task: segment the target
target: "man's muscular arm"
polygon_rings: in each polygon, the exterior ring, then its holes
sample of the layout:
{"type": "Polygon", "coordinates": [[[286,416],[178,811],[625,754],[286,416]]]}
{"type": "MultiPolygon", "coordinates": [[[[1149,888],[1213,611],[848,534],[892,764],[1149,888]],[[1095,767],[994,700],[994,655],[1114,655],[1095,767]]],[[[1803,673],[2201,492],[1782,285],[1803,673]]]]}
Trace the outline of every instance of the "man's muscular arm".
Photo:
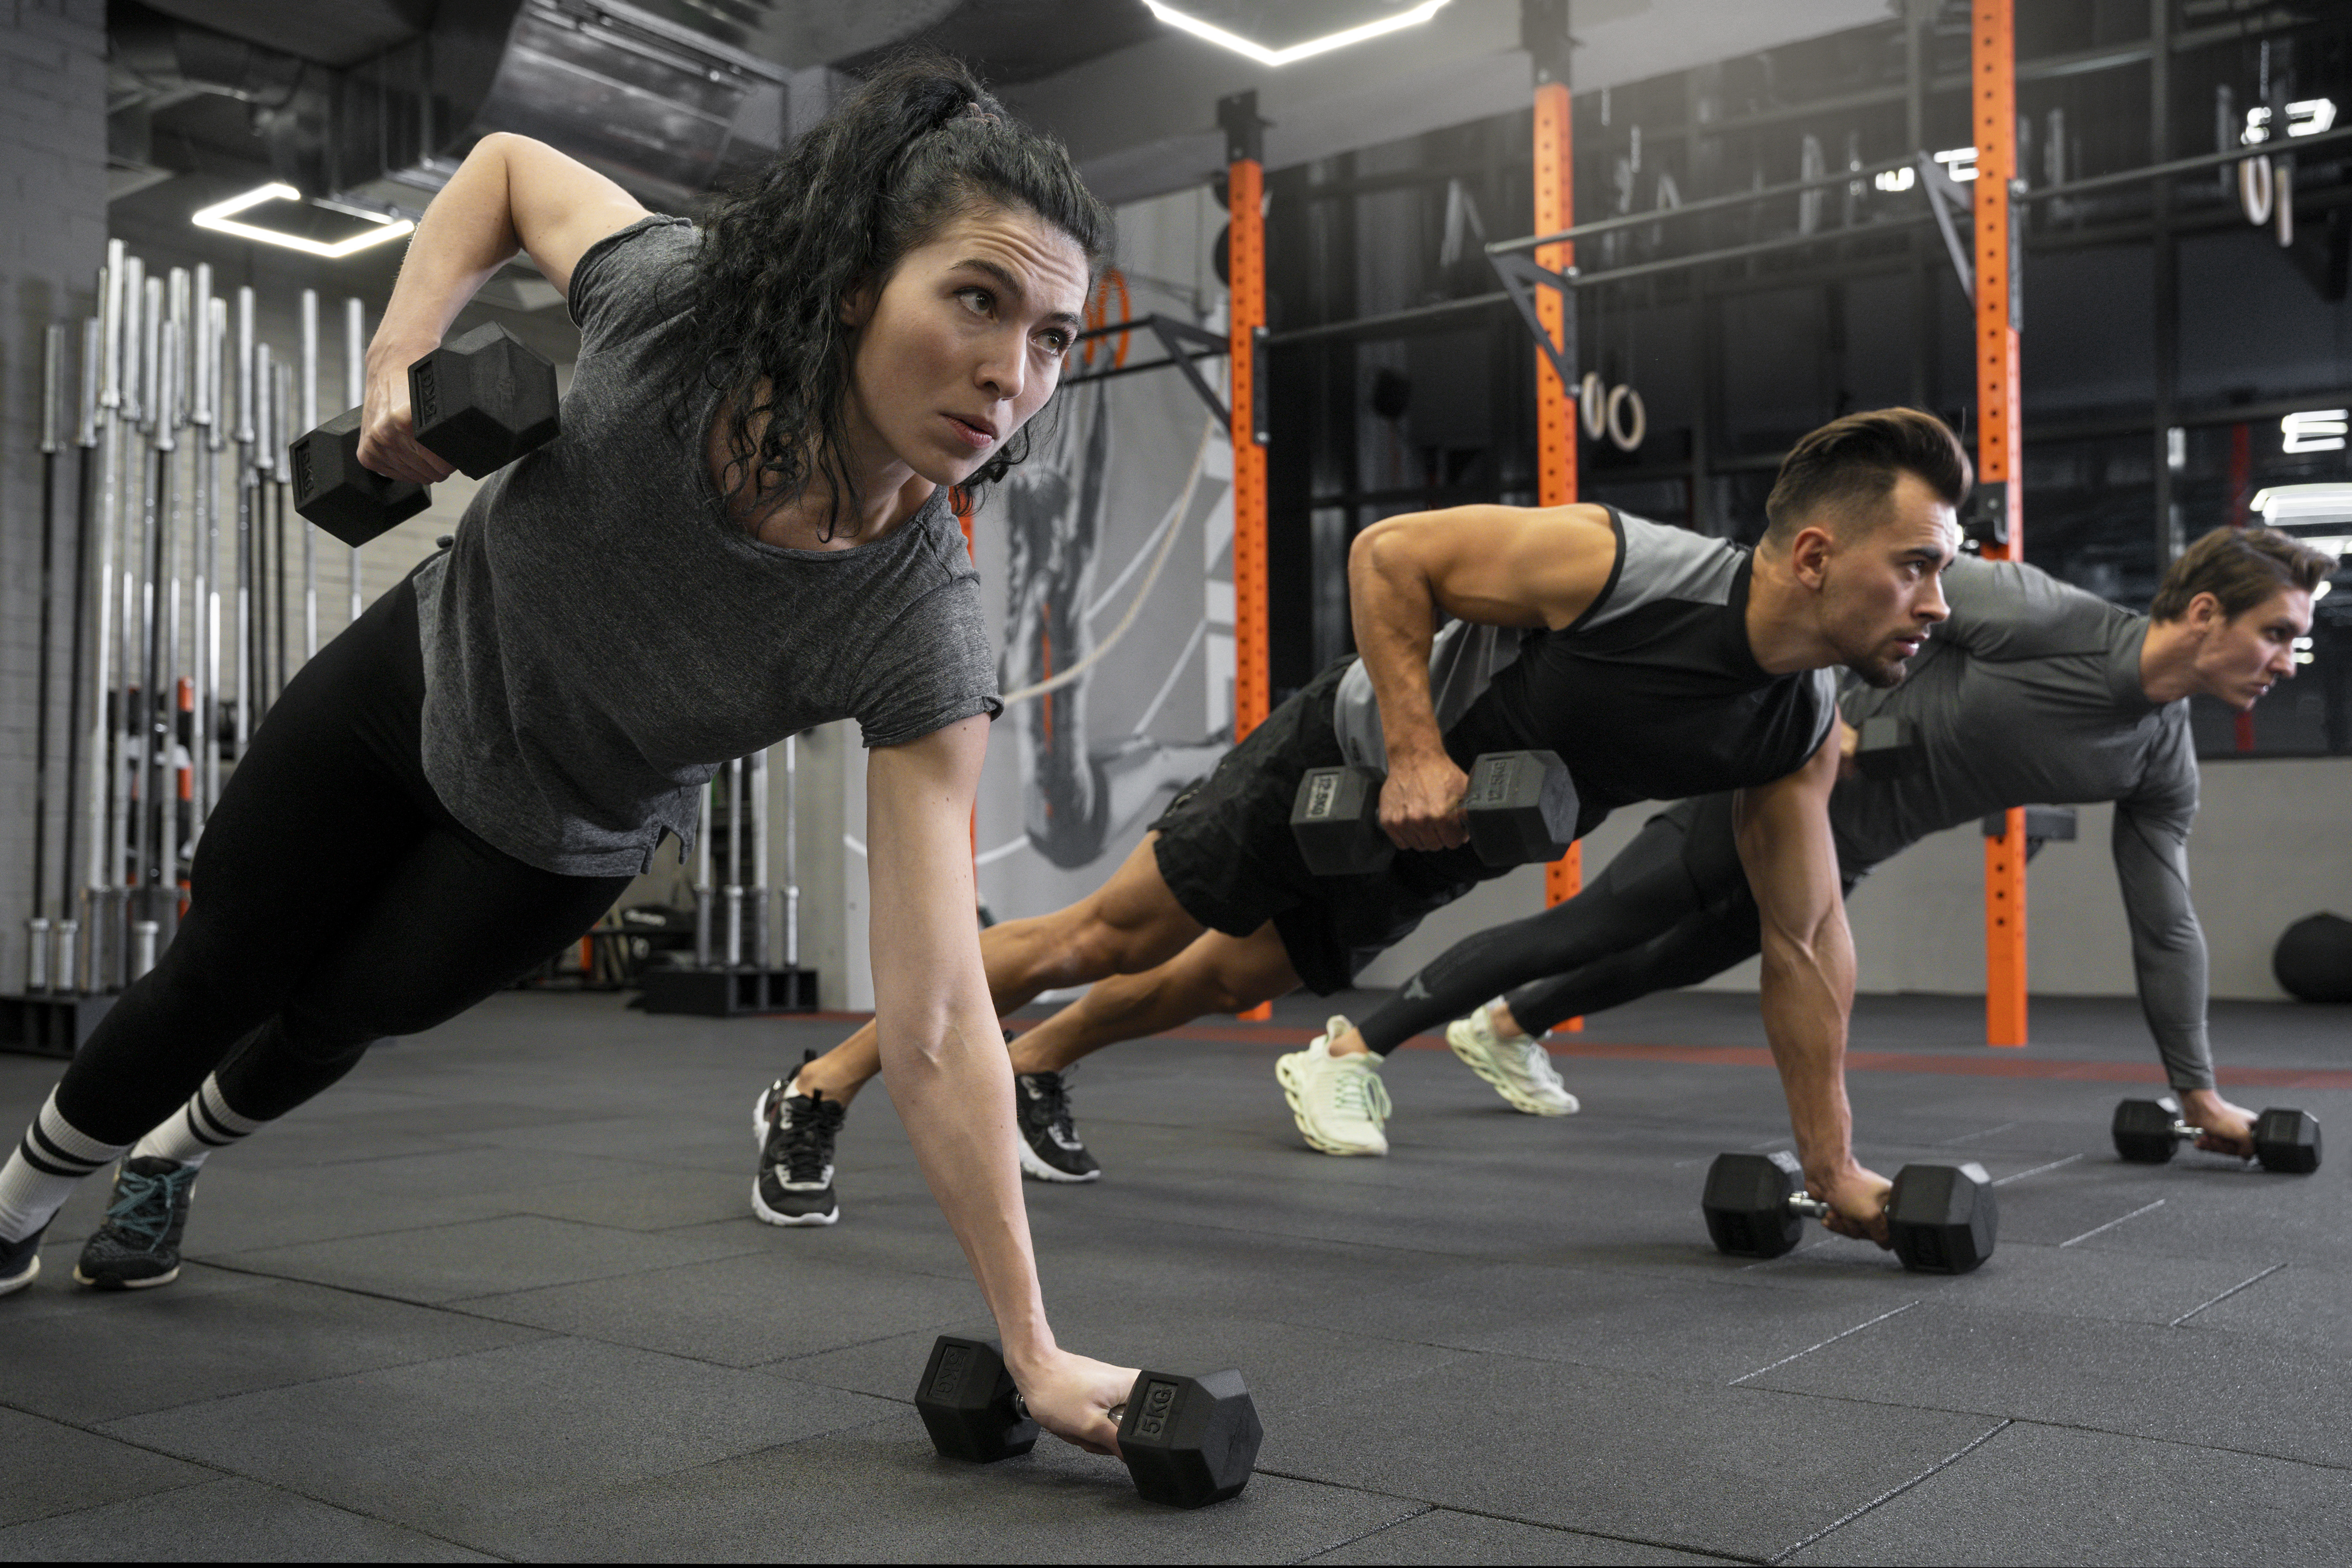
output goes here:
{"type": "Polygon", "coordinates": [[[1615,565],[1617,542],[1604,509],[1590,506],[1537,509],[1475,506],[1389,518],[1362,531],[1350,548],[1349,584],[1356,644],[1378,701],[1391,772],[1380,803],[1381,826],[1402,848],[1433,850],[1465,843],[1467,829],[1460,807],[1468,779],[1445,754],[1429,686],[1428,661],[1440,612],[1473,623],[1529,628],[1567,626],[1593,605],[1615,565]]]}
{"type": "Polygon", "coordinates": [[[1759,911],[1762,941],[1761,1013],[1783,1088],[1809,1191],[1831,1203],[1830,1229],[1888,1245],[1884,1203],[1891,1184],[1856,1163],[1852,1152],[1851,1114],[1843,1078],[1843,1060],[1856,968],[1826,808],[1841,756],[1835,730],[1800,770],[1772,784],[1740,791],[1736,807],[1737,846],[1759,911]]]}

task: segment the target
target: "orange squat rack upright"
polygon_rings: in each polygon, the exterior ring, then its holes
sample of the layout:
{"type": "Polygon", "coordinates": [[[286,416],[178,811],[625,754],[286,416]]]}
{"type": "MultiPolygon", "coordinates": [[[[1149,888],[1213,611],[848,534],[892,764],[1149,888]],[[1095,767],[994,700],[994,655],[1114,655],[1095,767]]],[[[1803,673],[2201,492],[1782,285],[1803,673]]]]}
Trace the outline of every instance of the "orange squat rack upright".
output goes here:
{"type": "MultiPolygon", "coordinates": [[[[2021,474],[2016,458],[2021,447],[2018,308],[2021,297],[2015,222],[2016,135],[2013,0],[1974,0],[1970,77],[1971,113],[1979,174],[1973,193],[1978,386],[1978,516],[1985,557],[2022,560],[2021,474]],[[2005,526],[1982,528],[1986,507],[2005,512],[2005,526]]],[[[1997,1047],[2028,1044],[2027,853],[2022,809],[2011,809],[2001,836],[1985,840],[1987,1044],[1997,1047]]]]}
{"type": "MultiPolygon", "coordinates": [[[[1524,7],[1525,41],[1534,63],[1533,164],[1534,233],[1556,233],[1574,226],[1571,99],[1567,79],[1570,47],[1565,4],[1529,4],[1524,7]]],[[[1543,508],[1568,505],[1578,500],[1578,415],[1573,394],[1548,354],[1536,354],[1538,502],[1543,508]]],[[[1574,897],[1580,888],[1580,846],[1572,845],[1545,869],[1545,904],[1549,908],[1574,897]]],[[[1562,289],[1546,286],[1534,290],[1538,320],[1556,348],[1568,349],[1567,311],[1574,308],[1562,289]]],[[[1565,274],[1574,262],[1572,243],[1538,247],[1534,258],[1540,268],[1565,274]]],[[[1563,1031],[1581,1031],[1583,1020],[1576,1017],[1559,1026],[1563,1031]]]]}
{"type": "MultiPolygon", "coordinates": [[[[1226,137],[1228,237],[1230,432],[1233,447],[1233,507],[1232,570],[1234,635],[1234,741],[1237,743],[1265,720],[1270,710],[1266,538],[1267,500],[1266,411],[1260,406],[1258,380],[1265,332],[1263,132],[1255,91],[1244,91],[1219,100],[1216,117],[1226,137]]],[[[1262,1004],[1239,1016],[1261,1022],[1271,1017],[1271,1004],[1262,1004]]]]}

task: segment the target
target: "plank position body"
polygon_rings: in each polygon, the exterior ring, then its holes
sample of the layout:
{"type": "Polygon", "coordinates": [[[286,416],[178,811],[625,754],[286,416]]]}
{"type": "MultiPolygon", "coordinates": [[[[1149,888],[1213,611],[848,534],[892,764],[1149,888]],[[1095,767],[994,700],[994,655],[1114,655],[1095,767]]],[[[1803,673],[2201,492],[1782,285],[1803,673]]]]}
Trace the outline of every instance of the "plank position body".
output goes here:
{"type": "MultiPolygon", "coordinates": [[[[1354,624],[1361,658],[1332,666],[1288,700],[1172,806],[1102,890],[1061,912],[992,927],[981,942],[995,1005],[1007,1013],[1047,989],[1119,976],[1014,1043],[1032,1176],[1087,1180],[1092,1162],[1074,1171],[1058,1071],[1091,1050],[1307,987],[1328,995],[1431,912],[1496,874],[1469,847],[1462,807],[1470,760],[1490,750],[1549,748],[1572,770],[1580,799],[1580,835],[1623,804],[1685,794],[1698,781],[1739,792],[1739,852],[1772,931],[1763,1009],[1810,1171],[1853,1234],[1881,1234],[1884,1181],[1854,1163],[1840,1069],[1853,970],[1825,809],[1838,763],[1832,666],[1891,685],[1945,613],[1937,582],[1958,542],[1952,506],[1968,489],[1968,461],[1947,428],[1927,415],[1898,409],[1849,416],[1807,437],[1782,469],[1764,542],[1751,552],[1597,507],[1473,507],[1387,520],[1360,535],[1349,557],[1354,624]],[[1384,770],[1380,821],[1401,851],[1380,875],[1316,878],[1300,858],[1287,819],[1302,773],[1346,760],[1384,770]]],[[[829,1151],[841,1104],[876,1070],[870,1027],[771,1089],[761,1105],[775,1129],[756,1196],[766,1218],[828,1223],[836,1212],[829,1151]]],[[[1319,1147],[1381,1152],[1375,1058],[1349,1050],[1341,1019],[1320,1040],[1283,1062],[1284,1085],[1304,1133],[1319,1147]]]]}
{"type": "MultiPolygon", "coordinates": [[[[2169,1082],[2207,1150],[2252,1155],[2252,1114],[2219,1095],[2207,1034],[2207,946],[2189,896],[2187,848],[2199,799],[2199,774],[2186,699],[2200,693],[2243,711],[2294,668],[2293,644],[2311,627],[2313,590],[2333,569],[2333,559],[2275,530],[2216,529],[2175,560],[2146,616],[2129,612],[2021,564],[1962,558],[1944,576],[1950,616],[1899,688],[1846,685],[1840,700],[1847,725],[1886,715],[1911,721],[1926,754],[1921,772],[1874,781],[1848,767],[1831,795],[1830,818],[1846,888],[1926,836],[2021,805],[2115,803],[2111,848],[2132,939],[2137,994],[2169,1082]]],[[[1721,795],[1681,802],[1652,819],[1577,899],[1466,941],[1428,964],[1363,1024],[1364,1038],[1381,1053],[1448,1019],[1452,1047],[1519,1110],[1557,1114],[1558,1078],[1536,1037],[1569,1017],[1591,1015],[1663,989],[1696,984],[1759,952],[1759,909],[1739,869],[1732,796],[1721,795]]]]}
{"type": "Polygon", "coordinates": [[[1032,1413],[1057,1435],[1106,1452],[1132,1373],[1059,1350],[1045,1321],[1021,1191],[1012,1083],[977,952],[967,827],[997,691],[975,578],[948,503],[948,486],[998,481],[1020,452],[1019,431],[1053,394],[1109,227],[1059,146],[1017,124],[952,61],[912,59],[885,68],[704,227],[650,215],[604,176],[525,138],[486,137],[424,216],[369,357],[361,460],[382,474],[430,483],[450,468],[414,441],[404,372],[519,248],[566,295],[583,341],[560,437],[486,481],[455,538],[300,672],[266,719],[200,843],[190,916],[162,963],[124,994],[72,1064],[0,1176],[0,1293],[33,1281],[40,1234],[78,1179],[125,1153],[107,1225],[84,1247],[76,1277],[101,1288],[156,1287],[176,1275],[190,1188],[205,1158],[332,1085],[376,1038],[433,1027],[578,938],[646,866],[664,834],[692,834],[698,793],[719,763],[822,722],[855,717],[866,738],[880,1057],[922,1167],[978,1278],[1032,1413]]]}

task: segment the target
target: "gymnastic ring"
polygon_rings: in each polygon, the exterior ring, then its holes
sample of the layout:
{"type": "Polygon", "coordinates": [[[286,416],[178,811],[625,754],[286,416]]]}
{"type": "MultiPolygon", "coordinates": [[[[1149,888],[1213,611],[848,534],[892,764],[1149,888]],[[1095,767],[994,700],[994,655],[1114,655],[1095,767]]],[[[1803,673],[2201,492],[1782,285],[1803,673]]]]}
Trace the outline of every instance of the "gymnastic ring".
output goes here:
{"type": "Polygon", "coordinates": [[[1579,413],[1586,437],[1594,440],[1601,439],[1606,426],[1606,390],[1601,378],[1597,373],[1588,371],[1582,378],[1579,389],[1579,413]]]}
{"type": "Polygon", "coordinates": [[[2238,165],[2238,183],[2242,210],[2249,224],[2257,226],[2269,223],[2273,214],[2273,190],[2272,163],[2267,155],[2245,158],[2238,165]]]}
{"type": "Polygon", "coordinates": [[[1630,384],[1621,384],[1609,390],[1604,416],[1608,438],[1619,450],[1630,453],[1639,448],[1646,436],[1646,410],[1640,394],[1630,384]],[[1621,428],[1620,411],[1630,411],[1625,426],[1621,428]]]}

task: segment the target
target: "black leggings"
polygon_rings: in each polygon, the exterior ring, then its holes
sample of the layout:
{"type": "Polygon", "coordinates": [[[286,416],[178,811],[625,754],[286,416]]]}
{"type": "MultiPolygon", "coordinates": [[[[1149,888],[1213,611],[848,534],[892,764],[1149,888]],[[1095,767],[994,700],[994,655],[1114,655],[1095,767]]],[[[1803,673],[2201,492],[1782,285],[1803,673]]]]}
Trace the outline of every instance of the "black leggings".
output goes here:
{"type": "Polygon", "coordinates": [[[75,1057],[58,1089],[58,1109],[74,1128],[101,1143],[131,1143],[166,1119],[216,1069],[229,1108],[253,1121],[278,1117],[338,1080],[379,1037],[421,1032],[454,1016],[573,942],[614,903],[629,878],[562,876],[526,865],[483,841],[450,816],[425,778],[421,759],[422,667],[414,587],[405,580],[319,653],[287,686],[226,784],[197,845],[188,916],[156,968],[126,991],[75,1057]]]}
{"type": "Polygon", "coordinates": [[[1730,793],[1684,801],[1654,817],[1578,896],[1538,914],[1465,939],[1423,968],[1360,1026],[1371,1049],[1386,1056],[1415,1034],[1463,1015],[1503,992],[1520,1027],[1537,1035],[1568,1018],[1606,1009],[1662,989],[1689,985],[1711,977],[1760,951],[1760,919],[1737,852],[1730,793]]]}

